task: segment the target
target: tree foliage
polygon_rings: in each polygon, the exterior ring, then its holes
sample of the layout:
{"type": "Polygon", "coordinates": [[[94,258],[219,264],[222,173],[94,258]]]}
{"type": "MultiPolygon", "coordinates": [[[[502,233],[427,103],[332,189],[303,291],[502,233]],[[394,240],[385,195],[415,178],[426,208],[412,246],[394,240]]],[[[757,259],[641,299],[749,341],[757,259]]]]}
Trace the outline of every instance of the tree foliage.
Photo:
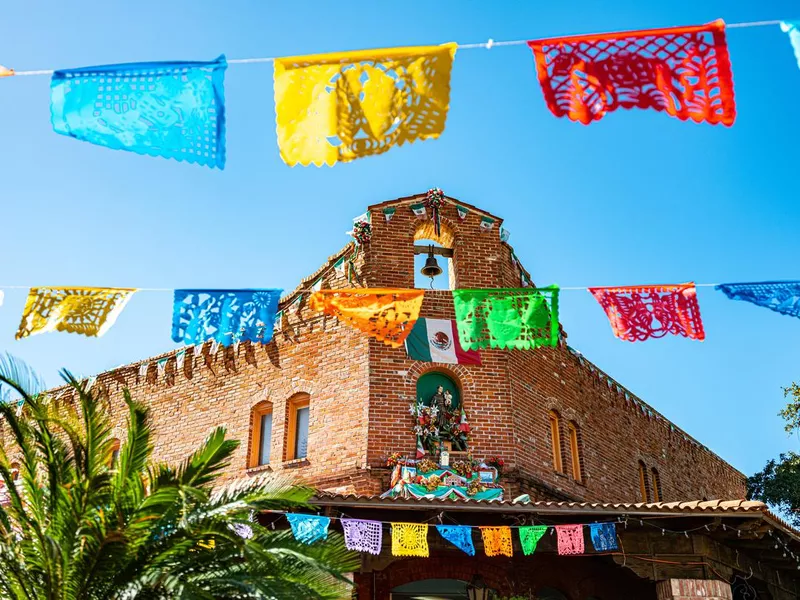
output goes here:
{"type": "MultiPolygon", "coordinates": [[[[778,460],[772,459],[766,464],[765,468],[748,479],[748,497],[766,502],[780,511],[795,525],[800,525],[800,454],[789,452],[780,455],[778,460]]],[[[779,414],[786,421],[785,430],[789,433],[800,432],[800,385],[794,383],[789,387],[784,389],[785,396],[789,399],[786,406],[779,414]]]]}
{"type": "Polygon", "coordinates": [[[327,541],[308,546],[296,541],[289,530],[272,530],[251,519],[262,511],[307,509],[312,490],[279,477],[264,476],[215,487],[239,442],[226,439],[224,428],[216,428],[195,452],[178,465],[151,463],[153,443],[148,410],[124,392],[128,410],[127,435],[112,466],[114,446],[110,421],[98,397],[68,373],[62,374],[73,393],[72,401],[60,402],[34,389],[35,379],[19,362],[7,358],[0,360],[0,384],[19,395],[19,402],[1,401],[0,479],[6,488],[0,510],[0,597],[16,600],[108,600],[340,598],[348,588],[343,573],[356,568],[356,557],[345,549],[341,536],[333,533],[327,541]]]}

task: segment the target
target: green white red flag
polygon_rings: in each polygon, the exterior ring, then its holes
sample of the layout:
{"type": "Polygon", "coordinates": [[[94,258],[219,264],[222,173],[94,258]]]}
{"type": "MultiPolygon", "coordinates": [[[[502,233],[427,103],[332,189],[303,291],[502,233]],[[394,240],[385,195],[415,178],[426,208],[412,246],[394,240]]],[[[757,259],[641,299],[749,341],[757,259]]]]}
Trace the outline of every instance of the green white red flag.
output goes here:
{"type": "Polygon", "coordinates": [[[458,338],[455,320],[420,318],[416,322],[405,342],[408,356],[415,360],[453,364],[468,364],[481,365],[480,353],[475,350],[466,351],[462,348],[458,338]]]}

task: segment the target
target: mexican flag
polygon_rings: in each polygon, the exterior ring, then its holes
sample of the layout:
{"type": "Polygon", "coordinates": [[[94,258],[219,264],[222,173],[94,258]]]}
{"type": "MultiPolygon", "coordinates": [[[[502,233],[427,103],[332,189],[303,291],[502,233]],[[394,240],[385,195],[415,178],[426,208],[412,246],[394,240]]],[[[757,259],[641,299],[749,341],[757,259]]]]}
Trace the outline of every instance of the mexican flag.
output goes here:
{"type": "Polygon", "coordinates": [[[481,365],[480,353],[474,350],[466,351],[462,348],[458,338],[456,325],[454,320],[421,318],[416,321],[411,332],[406,339],[405,343],[408,356],[415,360],[453,364],[464,364],[481,365]]]}

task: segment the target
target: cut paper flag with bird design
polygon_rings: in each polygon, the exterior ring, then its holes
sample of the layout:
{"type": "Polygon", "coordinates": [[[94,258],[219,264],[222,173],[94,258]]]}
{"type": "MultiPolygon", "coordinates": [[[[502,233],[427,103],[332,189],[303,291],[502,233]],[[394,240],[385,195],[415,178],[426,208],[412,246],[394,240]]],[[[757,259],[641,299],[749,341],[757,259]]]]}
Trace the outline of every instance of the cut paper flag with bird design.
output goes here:
{"type": "Polygon", "coordinates": [[[732,73],[725,35],[725,24],[721,19],[707,25],[561,37],[527,42],[534,54],[538,76],[548,107],[554,115],[587,124],[602,118],[608,113],[623,108],[655,109],[684,120],[732,125],[735,119],[735,108],[732,73]]]}
{"type": "Polygon", "coordinates": [[[81,334],[87,336],[100,337],[112,326],[136,290],[131,288],[102,288],[80,287],[69,288],[55,287],[30,288],[16,339],[20,339],[31,335],[54,331],[58,331],[81,334]]]}
{"type": "Polygon", "coordinates": [[[158,156],[223,169],[225,164],[225,125],[224,74],[227,64],[224,55],[208,62],[157,62],[108,65],[56,71],[51,79],[51,117],[54,130],[58,133],[84,141],[118,150],[126,150],[145,155],[158,156]]]}
{"type": "Polygon", "coordinates": [[[429,549],[427,537],[428,531],[428,525],[415,523],[396,523],[391,523],[392,543],[392,556],[408,556],[429,557],[429,549]]]}
{"type": "Polygon", "coordinates": [[[353,551],[366,552],[376,555],[380,554],[382,546],[382,525],[380,521],[349,519],[342,518],[340,522],[342,526],[344,534],[346,549],[353,551]]]}
{"type": "Polygon", "coordinates": [[[424,295],[424,290],[377,288],[354,288],[356,289],[324,290],[312,293],[309,304],[312,309],[336,317],[372,337],[392,347],[401,347],[418,318],[424,295]]]}
{"type": "Polygon", "coordinates": [[[225,290],[178,289],[174,293],[172,328],[172,337],[173,341],[189,345],[200,344],[210,339],[227,347],[239,341],[248,341],[265,344],[271,342],[279,300],[282,290],[271,289],[225,290]]]}
{"type": "Polygon", "coordinates": [[[550,286],[545,288],[453,290],[453,294],[459,340],[464,349],[471,350],[482,348],[517,349],[531,349],[542,346],[557,346],[559,335],[558,308],[558,286],[550,286]]]}
{"type": "Polygon", "coordinates": [[[443,538],[470,556],[475,556],[475,551],[474,544],[472,538],[472,528],[468,526],[452,525],[436,525],[437,530],[443,538]]]}
{"type": "Polygon", "coordinates": [[[773,282],[743,283],[730,283],[717,285],[715,289],[722,291],[729,299],[746,301],[782,314],[800,318],[800,281],[775,281],[773,282]]]}
{"type": "Polygon", "coordinates": [[[792,45],[796,59],[798,64],[798,68],[800,68],[800,22],[795,21],[791,22],[783,22],[780,24],[781,30],[789,35],[791,45],[792,45]]]}
{"type": "Polygon", "coordinates": [[[464,350],[459,341],[456,324],[454,320],[422,318],[417,320],[405,341],[407,353],[410,359],[428,362],[436,362],[448,364],[462,364],[481,365],[480,353],[475,350],[464,350]]]}
{"type": "Polygon", "coordinates": [[[676,285],[665,285],[587,288],[600,304],[606,313],[615,336],[626,341],[642,341],[652,338],[660,338],[669,334],[682,336],[702,341],[705,337],[694,283],[676,285]]]}
{"type": "Polygon", "coordinates": [[[313,544],[314,542],[327,539],[330,521],[329,517],[314,515],[291,513],[287,513],[286,517],[290,524],[294,537],[299,541],[305,544],[313,544]]]}
{"type": "Polygon", "coordinates": [[[610,523],[594,523],[590,524],[590,536],[595,550],[600,551],[612,551],[618,549],[616,531],[616,524],[610,523]]]}
{"type": "Polygon", "coordinates": [[[370,50],[280,58],[274,61],[274,87],[278,141],[281,157],[289,165],[331,165],[385,152],[393,147],[418,140],[437,138],[443,133],[450,100],[450,77],[457,44],[450,43],[445,45],[370,50]]]}

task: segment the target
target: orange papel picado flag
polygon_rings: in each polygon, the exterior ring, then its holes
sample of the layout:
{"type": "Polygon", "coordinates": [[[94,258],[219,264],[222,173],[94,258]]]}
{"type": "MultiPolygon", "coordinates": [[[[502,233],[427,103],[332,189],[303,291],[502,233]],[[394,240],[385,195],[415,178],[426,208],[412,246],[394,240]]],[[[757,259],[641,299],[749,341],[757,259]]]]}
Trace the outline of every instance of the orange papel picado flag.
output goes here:
{"type": "Polygon", "coordinates": [[[274,89],[278,143],[282,159],[289,165],[332,165],[366,156],[384,153],[394,146],[413,141],[439,137],[444,129],[450,98],[450,77],[457,44],[449,43],[444,45],[370,50],[280,58],[274,61],[274,89]]]}
{"type": "Polygon", "coordinates": [[[50,287],[48,288],[31,288],[27,299],[22,318],[16,337],[18,339],[36,334],[54,331],[60,331],[96,337],[102,336],[115,322],[136,289],[122,288],[102,288],[80,287],[70,288],[50,287]]]}
{"type": "Polygon", "coordinates": [[[311,296],[309,304],[312,309],[339,318],[370,336],[392,347],[401,347],[419,316],[425,290],[378,288],[356,288],[358,289],[324,290],[314,292],[311,296]]]}

